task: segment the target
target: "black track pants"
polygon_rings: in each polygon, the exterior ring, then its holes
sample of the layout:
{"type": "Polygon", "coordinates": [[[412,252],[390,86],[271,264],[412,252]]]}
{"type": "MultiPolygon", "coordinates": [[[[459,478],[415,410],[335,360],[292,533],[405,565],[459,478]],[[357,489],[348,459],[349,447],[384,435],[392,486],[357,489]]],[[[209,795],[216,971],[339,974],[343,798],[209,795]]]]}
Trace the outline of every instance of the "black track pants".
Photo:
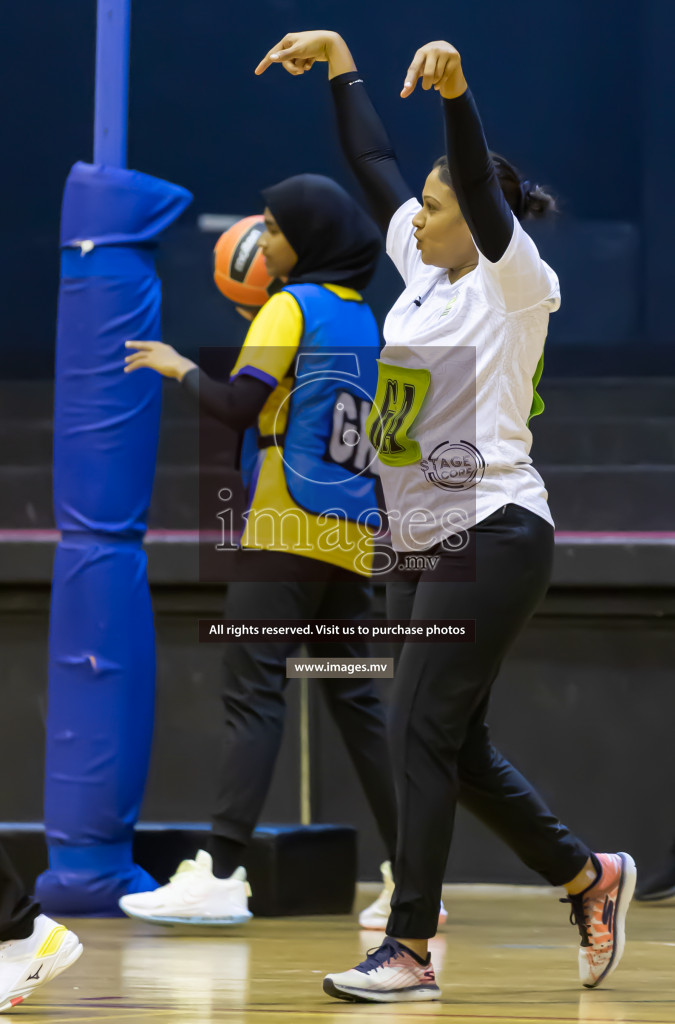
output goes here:
{"type": "Polygon", "coordinates": [[[442,882],[452,837],[455,808],[459,801],[502,838],[524,862],[554,885],[567,883],[582,869],[591,852],[555,818],[525,778],[492,746],[485,720],[490,691],[503,658],[544,596],[550,579],[554,540],[553,529],[544,519],[518,505],[508,504],[470,530],[471,545],[461,553],[434,552],[457,563],[455,576],[469,581],[444,583],[435,580],[442,571],[447,580],[449,567],[410,575],[412,579],[389,584],[387,600],[389,619],[475,619],[476,643],[406,643],[400,647],[391,708],[390,733],[399,818],[395,874],[396,886],[387,933],[398,938],[428,938],[436,933],[442,882]]]}
{"type": "MultiPolygon", "coordinates": [[[[214,834],[246,844],[257,823],[269,786],[281,741],[285,714],[286,658],[298,653],[298,640],[277,643],[233,642],[226,644],[223,698],[226,718],[219,792],[212,824],[214,834]]],[[[342,569],[321,565],[316,579],[311,579],[312,560],[297,556],[259,552],[276,571],[271,576],[276,582],[237,582],[228,586],[225,619],[359,619],[371,617],[371,592],[369,580],[342,569]]],[[[396,841],[396,812],[392,771],[388,748],[384,708],[371,679],[346,678],[317,680],[351,757],[382,836],[388,857],[392,857],[396,841]]],[[[370,654],[363,641],[307,644],[308,657],[363,658],[370,654]]]]}
{"type": "Polygon", "coordinates": [[[32,933],[34,920],[40,912],[39,905],[28,895],[11,862],[4,848],[0,845],[0,943],[12,939],[21,939],[29,937],[32,933]]]}

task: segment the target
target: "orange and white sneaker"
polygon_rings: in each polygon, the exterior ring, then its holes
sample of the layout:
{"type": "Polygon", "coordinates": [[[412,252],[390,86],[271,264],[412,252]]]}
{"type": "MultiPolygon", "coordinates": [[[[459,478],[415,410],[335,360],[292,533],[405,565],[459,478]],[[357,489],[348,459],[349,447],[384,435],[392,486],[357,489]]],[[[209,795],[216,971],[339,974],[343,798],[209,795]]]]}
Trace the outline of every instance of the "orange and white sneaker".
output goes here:
{"type": "Polygon", "coordinates": [[[596,854],[595,858],[600,866],[600,875],[592,886],[578,895],[570,895],[560,902],[571,904],[570,922],[577,925],[581,936],[581,943],[579,951],[579,973],[582,984],[589,989],[595,987],[612,973],[618,965],[624,952],[625,940],[625,919],[634,892],[636,881],[636,867],[632,857],[626,853],[612,854],[596,854]]]}
{"type": "Polygon", "coordinates": [[[440,998],[441,992],[436,982],[429,952],[424,960],[406,946],[394,939],[387,937],[381,946],[368,952],[366,960],[348,971],[326,976],[323,983],[324,992],[332,997],[354,1002],[402,1002],[435,1000],[440,998]]]}
{"type": "Polygon", "coordinates": [[[77,936],[62,925],[44,915],[39,915],[35,920],[32,934],[28,938],[0,942],[0,1013],[11,1011],[25,1000],[39,986],[52,980],[78,960],[84,950],[77,936]]]}

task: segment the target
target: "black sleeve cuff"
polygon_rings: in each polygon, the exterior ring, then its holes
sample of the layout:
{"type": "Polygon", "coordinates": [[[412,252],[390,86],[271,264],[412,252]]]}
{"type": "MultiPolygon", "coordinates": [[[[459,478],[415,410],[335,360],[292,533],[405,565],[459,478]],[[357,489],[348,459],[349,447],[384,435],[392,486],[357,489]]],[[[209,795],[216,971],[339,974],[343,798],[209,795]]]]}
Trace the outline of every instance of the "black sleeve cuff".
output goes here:
{"type": "Polygon", "coordinates": [[[199,379],[200,371],[199,367],[196,366],[189,370],[182,379],[181,384],[188,392],[198,397],[199,387],[199,379]]]}
{"type": "Polygon", "coordinates": [[[363,83],[363,76],[357,71],[350,71],[337,76],[336,76],[330,80],[331,88],[335,86],[346,84],[347,86],[357,82],[363,83]]]}
{"type": "Polygon", "coordinates": [[[468,104],[477,114],[477,111],[472,93],[469,87],[467,87],[466,91],[459,96],[452,99],[447,99],[443,98],[443,103],[453,107],[456,105],[468,104]]]}

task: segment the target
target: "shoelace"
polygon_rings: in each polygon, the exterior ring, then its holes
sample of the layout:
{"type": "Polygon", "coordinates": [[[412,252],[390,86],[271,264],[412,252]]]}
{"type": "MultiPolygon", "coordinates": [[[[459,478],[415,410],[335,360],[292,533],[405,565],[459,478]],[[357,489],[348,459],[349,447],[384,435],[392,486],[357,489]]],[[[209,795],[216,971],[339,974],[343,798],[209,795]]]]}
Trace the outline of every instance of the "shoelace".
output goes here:
{"type": "Polygon", "coordinates": [[[385,941],[382,945],[367,951],[366,958],[363,962],[358,965],[356,969],[361,969],[365,973],[380,967],[389,960],[404,956],[404,951],[395,947],[390,941],[385,941]]]}
{"type": "Polygon", "coordinates": [[[571,924],[576,925],[581,936],[581,946],[590,946],[591,943],[585,918],[584,901],[583,896],[569,894],[568,897],[559,900],[562,904],[571,904],[570,917],[569,919],[571,924]]]}

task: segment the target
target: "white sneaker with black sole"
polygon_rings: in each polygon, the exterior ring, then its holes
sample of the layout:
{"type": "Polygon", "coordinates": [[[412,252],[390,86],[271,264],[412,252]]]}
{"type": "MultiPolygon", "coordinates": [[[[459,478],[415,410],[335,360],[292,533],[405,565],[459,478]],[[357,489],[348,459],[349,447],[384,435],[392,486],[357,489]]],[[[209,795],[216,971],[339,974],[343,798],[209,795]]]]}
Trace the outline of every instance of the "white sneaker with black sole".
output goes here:
{"type": "Polygon", "coordinates": [[[248,908],[248,898],[251,894],[244,867],[238,867],[228,880],[216,878],[212,870],[212,858],[208,852],[200,850],[195,859],[182,862],[168,884],[153,891],[126,895],[119,900],[119,905],[126,915],[149,923],[164,926],[186,925],[210,927],[241,924],[253,917],[248,908]]]}
{"type": "MultiPolygon", "coordinates": [[[[380,865],[383,884],[383,888],[376,900],[359,914],[359,924],[362,929],[369,930],[386,931],[387,922],[391,912],[391,900],[394,890],[394,883],[391,862],[387,860],[380,865]]],[[[447,912],[441,900],[439,914],[439,926],[444,924],[447,919],[447,912]]]]}
{"type": "Polygon", "coordinates": [[[32,935],[24,939],[17,939],[0,942],[0,1013],[10,1011],[23,1002],[39,986],[52,980],[75,963],[84,950],[77,936],[62,925],[44,915],[39,915],[35,920],[32,935]]]}
{"type": "Polygon", "coordinates": [[[441,998],[441,992],[436,982],[429,952],[424,960],[403,944],[388,936],[381,946],[368,952],[366,960],[347,971],[328,975],[324,978],[323,989],[328,996],[352,1002],[403,1002],[436,1000],[441,998]]]}

